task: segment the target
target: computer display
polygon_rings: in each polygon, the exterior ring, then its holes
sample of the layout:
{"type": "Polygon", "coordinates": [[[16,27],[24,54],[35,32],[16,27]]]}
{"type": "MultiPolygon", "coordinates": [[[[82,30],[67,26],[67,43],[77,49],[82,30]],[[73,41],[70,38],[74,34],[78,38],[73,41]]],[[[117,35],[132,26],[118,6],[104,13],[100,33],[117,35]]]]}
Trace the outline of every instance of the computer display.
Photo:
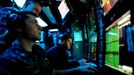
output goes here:
{"type": "Polygon", "coordinates": [[[105,64],[107,64],[116,68],[120,67],[119,66],[119,33],[118,26],[113,26],[115,27],[111,27],[108,31],[107,29],[106,36],[106,54],[105,57],[106,55],[105,60],[105,64]]]}
{"type": "Polygon", "coordinates": [[[117,26],[119,25],[116,25],[112,26],[108,29],[106,31],[106,40],[104,41],[106,41],[105,45],[106,43],[105,54],[105,65],[106,65],[114,69],[122,72],[127,74],[131,74],[133,72],[132,70],[134,66],[133,57],[134,59],[134,25],[129,25],[122,27],[117,26]],[[124,68],[124,66],[126,67],[128,68],[124,68]]]}

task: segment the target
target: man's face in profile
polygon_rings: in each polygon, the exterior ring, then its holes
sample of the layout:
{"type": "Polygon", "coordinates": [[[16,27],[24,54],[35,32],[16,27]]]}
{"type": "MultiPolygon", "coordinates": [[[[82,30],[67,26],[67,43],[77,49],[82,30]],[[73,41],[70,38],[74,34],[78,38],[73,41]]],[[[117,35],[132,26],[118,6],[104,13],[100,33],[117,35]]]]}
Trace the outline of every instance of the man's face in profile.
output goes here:
{"type": "Polygon", "coordinates": [[[72,39],[70,38],[69,37],[66,41],[66,45],[67,49],[71,49],[72,43],[72,39]]]}
{"type": "Polygon", "coordinates": [[[25,29],[22,30],[25,32],[22,32],[26,35],[23,35],[27,37],[27,38],[32,40],[35,41],[40,39],[41,28],[38,23],[34,16],[32,15],[28,15],[28,17],[25,21],[26,26],[25,29]]]}

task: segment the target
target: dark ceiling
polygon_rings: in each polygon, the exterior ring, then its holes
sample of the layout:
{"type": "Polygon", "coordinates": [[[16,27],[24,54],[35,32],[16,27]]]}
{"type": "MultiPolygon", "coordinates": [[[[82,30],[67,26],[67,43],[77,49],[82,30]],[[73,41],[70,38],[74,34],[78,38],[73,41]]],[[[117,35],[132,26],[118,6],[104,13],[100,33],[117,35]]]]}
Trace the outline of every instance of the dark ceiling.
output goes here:
{"type": "MultiPolygon", "coordinates": [[[[67,15],[65,20],[64,21],[67,22],[69,21],[65,21],[67,20],[72,21],[76,16],[78,18],[85,14],[89,13],[90,9],[93,5],[93,1],[95,0],[64,0],[67,2],[67,6],[68,5],[70,10],[69,15],[67,15]]],[[[61,16],[58,10],[58,7],[62,0],[39,0],[37,1],[41,2],[43,7],[45,7],[49,6],[49,7],[51,11],[51,12],[56,20],[57,22],[58,23],[54,24],[48,19],[47,15],[43,12],[41,12],[41,17],[42,17],[45,22],[46,20],[46,22],[48,25],[48,27],[53,28],[53,27],[62,26],[63,25],[63,19],[62,21],[61,16]]],[[[0,5],[5,6],[10,6],[12,4],[11,1],[12,0],[0,0],[0,5]]]]}
{"type": "MultiPolygon", "coordinates": [[[[65,22],[72,21],[73,21],[73,19],[77,17],[78,18],[88,13],[89,13],[90,10],[93,5],[94,1],[93,3],[94,0],[66,0],[66,2],[70,10],[69,15],[66,16],[66,19],[63,21],[62,20],[60,14],[58,10],[58,7],[61,2],[60,0],[47,0],[50,2],[45,1],[47,2],[43,2],[44,1],[42,0],[43,4],[42,2],[43,7],[44,6],[49,6],[53,15],[55,18],[57,22],[57,24],[53,24],[50,22],[51,21],[47,19],[49,18],[45,18],[46,21],[49,25],[49,27],[53,27],[62,26],[63,24],[64,21],[65,21],[65,22]],[[69,20],[67,21],[65,20],[69,20]]],[[[44,14],[43,12],[42,15],[44,14]]]]}

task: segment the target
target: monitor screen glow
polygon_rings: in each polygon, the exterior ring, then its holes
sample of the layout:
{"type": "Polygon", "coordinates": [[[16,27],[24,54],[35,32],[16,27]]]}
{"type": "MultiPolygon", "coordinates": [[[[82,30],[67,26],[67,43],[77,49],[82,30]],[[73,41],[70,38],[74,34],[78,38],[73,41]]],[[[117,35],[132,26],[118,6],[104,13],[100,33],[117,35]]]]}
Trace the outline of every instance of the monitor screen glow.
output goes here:
{"type": "Polygon", "coordinates": [[[70,10],[68,6],[67,7],[67,2],[66,4],[65,0],[63,0],[58,7],[58,9],[61,15],[61,18],[64,19],[64,18],[70,10]]]}

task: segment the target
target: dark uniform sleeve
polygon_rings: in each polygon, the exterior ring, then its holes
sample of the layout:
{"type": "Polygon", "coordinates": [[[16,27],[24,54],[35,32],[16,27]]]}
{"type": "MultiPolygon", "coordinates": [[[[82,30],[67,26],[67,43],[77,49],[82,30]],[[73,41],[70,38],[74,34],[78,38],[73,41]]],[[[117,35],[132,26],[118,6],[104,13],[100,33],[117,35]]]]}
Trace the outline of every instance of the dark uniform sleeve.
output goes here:
{"type": "Polygon", "coordinates": [[[69,59],[65,51],[63,50],[61,49],[63,48],[55,47],[53,48],[51,48],[47,53],[47,55],[48,59],[55,69],[67,69],[72,68],[80,65],[79,64],[77,61],[69,61],[69,59]]]}

